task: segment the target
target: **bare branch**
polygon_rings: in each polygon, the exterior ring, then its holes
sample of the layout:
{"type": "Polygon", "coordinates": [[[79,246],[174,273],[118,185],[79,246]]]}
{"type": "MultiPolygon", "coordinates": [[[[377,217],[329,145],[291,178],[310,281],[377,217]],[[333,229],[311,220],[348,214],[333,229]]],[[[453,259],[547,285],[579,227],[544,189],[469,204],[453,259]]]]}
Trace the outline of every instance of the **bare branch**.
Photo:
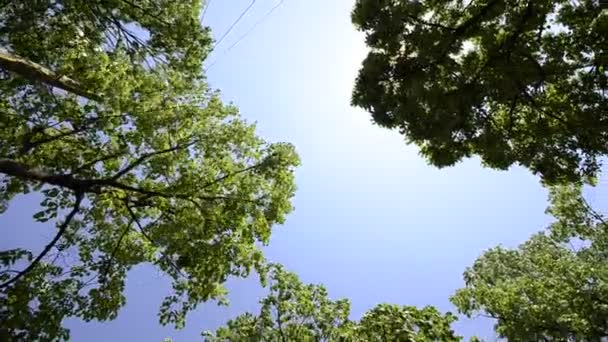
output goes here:
{"type": "Polygon", "coordinates": [[[0,285],[0,289],[8,286],[16,282],[20,279],[25,276],[33,270],[41,261],[56,244],[63,235],[67,229],[74,217],[80,209],[80,205],[83,198],[83,193],[77,193],[75,202],[73,208],[66,218],[64,222],[60,226],[58,231],[54,238],[46,245],[41,253],[31,262],[29,266],[12,278],[5,282],[0,285]]]}
{"type": "Polygon", "coordinates": [[[580,197],[582,202],[588,212],[589,213],[597,220],[603,225],[606,225],[606,221],[603,215],[596,211],[583,196],[580,197]]]}
{"type": "Polygon", "coordinates": [[[17,274],[21,272],[16,270],[11,269],[8,269],[0,271],[0,275],[3,274],[9,273],[13,273],[17,274]]]}

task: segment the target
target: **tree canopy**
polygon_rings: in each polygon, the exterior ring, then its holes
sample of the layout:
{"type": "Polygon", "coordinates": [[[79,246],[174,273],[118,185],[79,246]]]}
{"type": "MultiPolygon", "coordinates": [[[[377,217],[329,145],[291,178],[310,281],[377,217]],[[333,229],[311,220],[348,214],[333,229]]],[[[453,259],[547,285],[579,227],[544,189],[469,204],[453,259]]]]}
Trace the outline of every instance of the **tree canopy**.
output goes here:
{"type": "Polygon", "coordinates": [[[464,275],[466,286],[452,297],[452,301],[462,313],[471,316],[479,313],[496,319],[496,332],[502,337],[515,341],[600,341],[608,337],[608,258],[608,226],[604,216],[593,210],[582,196],[580,187],[575,185],[551,189],[551,206],[548,211],[557,220],[545,231],[537,234],[516,249],[497,247],[485,252],[464,275]]]}
{"type": "Polygon", "coordinates": [[[532,0],[417,0],[395,1],[357,0],[351,19],[358,29],[366,33],[366,41],[371,50],[362,65],[353,93],[352,103],[371,112],[374,122],[383,127],[399,129],[409,142],[417,144],[430,163],[439,167],[451,166],[463,158],[475,155],[480,157],[485,165],[503,170],[514,164],[525,166],[550,183],[576,181],[595,174],[599,166],[599,158],[608,154],[608,99],[605,94],[608,83],[608,11],[600,8],[600,1],[532,0]]]}
{"type": "Polygon", "coordinates": [[[183,326],[186,313],[205,300],[224,300],[224,283],[230,276],[245,277],[253,270],[263,272],[264,259],[259,245],[268,243],[272,225],[283,223],[295,190],[293,168],[299,161],[291,144],[271,144],[256,136],[255,127],[241,119],[235,106],[222,104],[218,93],[207,87],[201,65],[212,45],[209,31],[200,22],[201,1],[152,0],[140,1],[115,0],[105,1],[44,0],[3,2],[0,6],[0,183],[0,213],[6,211],[15,197],[35,191],[41,198],[40,207],[32,214],[35,221],[56,225],[55,235],[39,252],[18,247],[0,252],[0,332],[2,340],[46,340],[69,339],[69,331],[62,326],[63,318],[78,317],[88,321],[114,319],[126,300],[123,294],[127,272],[138,264],[153,264],[172,281],[173,291],[162,301],[159,321],[183,326]]]}
{"type": "Polygon", "coordinates": [[[280,265],[272,264],[268,273],[270,277],[269,294],[260,301],[261,306],[259,314],[245,313],[228,322],[226,326],[220,328],[215,332],[204,332],[207,342],[234,341],[351,341],[395,341],[460,341],[460,337],[456,336],[449,325],[457,319],[450,313],[443,314],[433,307],[429,306],[419,309],[415,307],[389,304],[381,304],[366,312],[359,321],[349,320],[350,303],[347,299],[330,300],[326,289],[323,285],[303,284],[294,273],[288,272],[280,265]]]}
{"type": "MultiPolygon", "coordinates": [[[[207,341],[461,341],[450,327],[457,317],[430,306],[421,308],[383,303],[369,310],[359,319],[351,319],[348,299],[331,300],[323,285],[305,284],[281,266],[266,262],[261,247],[269,242],[273,226],[285,222],[295,192],[294,169],[300,162],[292,144],[268,142],[256,135],[255,126],[242,119],[235,106],[225,104],[207,82],[201,66],[214,46],[209,30],[200,22],[203,0],[34,0],[0,2],[0,214],[5,213],[20,195],[41,201],[32,213],[33,221],[50,228],[54,236],[37,250],[18,246],[0,252],[0,341],[53,341],[70,339],[63,321],[70,317],[86,320],[113,320],[126,302],[124,291],[128,272],[137,265],[153,265],[171,282],[172,290],[160,303],[159,323],[184,327],[186,315],[204,301],[227,302],[225,284],[229,278],[259,274],[263,284],[269,283],[269,295],[261,300],[259,314],[243,313],[215,331],[203,333],[207,341]]],[[[514,250],[498,246],[485,252],[464,274],[465,285],[451,299],[461,313],[471,316],[481,314],[496,319],[497,334],[514,341],[599,341],[608,337],[608,228],[605,217],[592,209],[582,196],[580,183],[593,178],[608,151],[607,82],[608,13],[594,0],[514,0],[357,0],[351,19],[366,35],[371,51],[364,62],[353,93],[352,103],[368,110],[380,126],[399,129],[436,166],[446,166],[477,154],[487,166],[503,169],[518,163],[541,175],[547,184],[571,183],[552,188],[549,212],[557,221],[514,250]]]]}

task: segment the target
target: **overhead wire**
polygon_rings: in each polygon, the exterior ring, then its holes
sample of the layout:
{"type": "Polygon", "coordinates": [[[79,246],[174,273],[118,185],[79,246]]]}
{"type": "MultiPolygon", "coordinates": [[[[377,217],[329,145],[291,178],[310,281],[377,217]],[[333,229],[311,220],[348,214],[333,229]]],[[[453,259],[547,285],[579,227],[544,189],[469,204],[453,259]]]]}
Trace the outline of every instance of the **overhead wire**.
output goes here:
{"type": "Polygon", "coordinates": [[[281,0],[273,7],[261,18],[247,31],[241,36],[231,45],[225,51],[226,54],[228,52],[244,39],[252,32],[263,22],[277,9],[285,2],[285,0],[281,0]]]}
{"type": "Polygon", "coordinates": [[[212,0],[206,0],[205,3],[205,4],[201,17],[200,21],[203,22],[204,19],[208,9],[210,5],[212,0]]]}
{"type": "MultiPolygon", "coordinates": [[[[257,21],[242,35],[222,53],[222,56],[227,54],[233,48],[242,41],[250,34],[261,24],[271,16],[280,6],[284,4],[285,0],[281,0],[268,11],[257,21]]],[[[220,56],[209,65],[205,70],[208,70],[217,63],[221,56],[220,56]]]]}
{"type": "Polygon", "coordinates": [[[228,35],[240,21],[249,11],[253,6],[256,2],[258,0],[252,0],[250,4],[243,10],[239,16],[230,26],[227,30],[219,39],[214,45],[212,50],[214,50],[228,35]]]}

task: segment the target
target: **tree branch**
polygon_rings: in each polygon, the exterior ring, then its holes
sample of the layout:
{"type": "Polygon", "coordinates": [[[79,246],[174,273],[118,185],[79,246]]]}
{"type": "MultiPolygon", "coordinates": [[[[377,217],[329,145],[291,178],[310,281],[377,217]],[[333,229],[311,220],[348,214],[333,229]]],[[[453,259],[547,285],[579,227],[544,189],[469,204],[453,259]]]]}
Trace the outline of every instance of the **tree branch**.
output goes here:
{"type": "Polygon", "coordinates": [[[452,45],[459,40],[462,36],[466,34],[468,30],[480,21],[492,8],[492,7],[500,2],[500,0],[489,0],[480,10],[480,11],[462,24],[452,30],[452,38],[446,46],[444,50],[440,53],[438,58],[424,66],[424,68],[438,64],[442,62],[448,54],[452,45]]]}
{"type": "Polygon", "coordinates": [[[67,229],[67,228],[74,217],[80,209],[80,205],[83,198],[83,193],[77,193],[75,202],[73,208],[66,218],[64,222],[60,226],[58,231],[54,238],[46,245],[41,253],[31,262],[29,266],[12,278],[5,282],[0,285],[0,289],[8,286],[16,282],[20,279],[25,276],[35,268],[48,253],[55,245],[63,235],[67,229]]]}
{"type": "Polygon", "coordinates": [[[606,225],[606,221],[603,215],[596,211],[582,195],[581,197],[581,201],[583,205],[590,214],[603,225],[606,225]]]}
{"type": "MultiPolygon", "coordinates": [[[[157,247],[155,241],[148,235],[143,227],[139,221],[135,213],[125,200],[125,205],[132,219],[136,224],[139,230],[144,238],[157,247]]],[[[173,261],[173,260],[161,252],[161,258],[165,259],[169,264],[177,273],[183,277],[186,277],[180,269],[173,261]]]]}
{"type": "Polygon", "coordinates": [[[109,258],[106,262],[103,272],[99,273],[101,277],[106,277],[108,274],[113,263],[115,256],[119,249],[122,242],[122,241],[128,232],[128,231],[131,227],[133,220],[131,220],[125,227],[121,233],[115,247],[114,248],[109,258]]]}
{"type": "Polygon", "coordinates": [[[120,171],[111,178],[112,180],[116,180],[128,173],[144,162],[149,158],[164,154],[169,153],[183,149],[191,146],[199,141],[198,139],[185,144],[177,145],[166,149],[152,152],[144,154],[122,170],[120,171]]]}
{"type": "MultiPolygon", "coordinates": [[[[91,193],[100,193],[103,188],[112,188],[140,194],[152,197],[160,197],[168,199],[180,199],[192,203],[202,212],[203,209],[197,199],[208,201],[236,199],[235,198],[226,196],[196,196],[189,194],[173,194],[164,191],[170,191],[170,189],[165,189],[160,191],[140,188],[126,184],[121,183],[112,178],[98,179],[80,179],[76,178],[71,174],[52,174],[36,168],[32,168],[10,159],[0,159],[0,173],[26,180],[35,181],[70,189],[80,194],[91,193]]],[[[257,204],[260,199],[239,199],[257,204]]]]}
{"type": "Polygon", "coordinates": [[[88,192],[81,188],[81,182],[70,175],[62,174],[50,174],[37,168],[32,168],[10,159],[0,159],[0,173],[3,173],[7,175],[23,179],[45,183],[75,190],[82,190],[79,192],[88,192]]]}
{"type": "Polygon", "coordinates": [[[71,174],[77,173],[94,166],[95,164],[109,160],[121,157],[126,153],[124,152],[120,152],[112,154],[103,156],[99,158],[89,162],[79,167],[73,172],[71,174]]]}
{"type": "Polygon", "coordinates": [[[512,99],[509,108],[508,115],[509,119],[509,123],[508,132],[509,138],[512,138],[513,128],[515,123],[514,114],[516,108],[518,103],[519,97],[519,95],[515,95],[512,99]]]}
{"type": "Polygon", "coordinates": [[[20,153],[24,154],[44,144],[48,143],[85,132],[88,130],[93,130],[100,121],[115,118],[120,118],[124,120],[126,116],[125,114],[115,114],[117,115],[98,116],[84,119],[82,123],[76,124],[74,122],[66,121],[60,121],[47,126],[39,125],[35,126],[32,130],[25,135],[20,153]],[[68,123],[72,126],[67,131],[56,128],[53,127],[68,123]],[[45,130],[54,128],[56,134],[52,135],[47,135],[45,130]],[[43,135],[42,139],[38,140],[32,139],[38,134],[43,135]]]}
{"type": "Polygon", "coordinates": [[[420,18],[413,15],[407,15],[407,17],[418,23],[428,26],[435,27],[451,31],[455,31],[457,29],[455,28],[446,26],[441,24],[429,22],[421,19],[420,18]]]}
{"type": "Polygon", "coordinates": [[[566,120],[546,110],[538,104],[534,98],[525,90],[523,90],[523,95],[535,108],[543,114],[554,119],[558,121],[574,134],[575,133],[577,133],[575,129],[572,128],[566,120]]]}
{"type": "Polygon", "coordinates": [[[203,184],[203,189],[206,189],[211,186],[219,183],[229,178],[237,175],[243,173],[256,169],[263,165],[265,161],[262,161],[262,162],[240,170],[232,173],[227,174],[212,181],[204,185],[203,184]]]}
{"type": "Polygon", "coordinates": [[[4,50],[0,50],[0,67],[19,75],[33,82],[40,82],[92,100],[101,101],[101,97],[97,95],[84,90],[82,85],[78,82],[68,77],[60,75],[49,69],[39,64],[12,54],[4,50]]]}
{"type": "Polygon", "coordinates": [[[139,5],[128,0],[120,0],[124,3],[134,8],[136,8],[140,11],[145,15],[151,18],[156,20],[166,26],[170,28],[171,24],[164,20],[158,15],[156,15],[149,13],[146,9],[139,5]]]}
{"type": "Polygon", "coordinates": [[[279,307],[280,304],[278,302],[276,307],[277,313],[277,322],[279,334],[280,334],[281,342],[286,342],[287,340],[285,334],[284,334],[282,318],[282,312],[279,307]]]}
{"type": "Polygon", "coordinates": [[[35,141],[31,141],[31,139],[27,139],[24,143],[22,148],[19,154],[26,154],[32,150],[44,144],[58,140],[69,136],[76,135],[85,131],[86,131],[87,127],[80,127],[82,128],[75,129],[57,134],[55,135],[47,136],[43,139],[35,141]]]}

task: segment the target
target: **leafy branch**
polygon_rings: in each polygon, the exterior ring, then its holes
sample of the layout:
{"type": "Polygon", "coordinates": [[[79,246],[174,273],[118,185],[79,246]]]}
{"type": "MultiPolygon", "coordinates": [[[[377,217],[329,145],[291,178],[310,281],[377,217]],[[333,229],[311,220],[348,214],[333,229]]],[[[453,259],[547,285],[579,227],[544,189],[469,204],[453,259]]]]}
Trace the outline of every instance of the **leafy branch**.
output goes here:
{"type": "Polygon", "coordinates": [[[7,287],[25,276],[33,270],[49,252],[56,244],[63,235],[71,222],[80,209],[80,205],[82,201],[83,197],[83,193],[77,193],[75,202],[72,209],[64,221],[60,226],[58,231],[54,238],[47,244],[39,255],[32,261],[28,267],[21,271],[12,278],[1,284],[0,285],[0,289],[7,287]]]}
{"type": "Polygon", "coordinates": [[[21,57],[12,54],[4,50],[0,50],[0,67],[27,79],[34,82],[40,82],[55,87],[91,100],[100,101],[102,100],[100,96],[83,89],[84,87],[78,82],[66,76],[60,75],[48,68],[39,64],[21,57]]]}

